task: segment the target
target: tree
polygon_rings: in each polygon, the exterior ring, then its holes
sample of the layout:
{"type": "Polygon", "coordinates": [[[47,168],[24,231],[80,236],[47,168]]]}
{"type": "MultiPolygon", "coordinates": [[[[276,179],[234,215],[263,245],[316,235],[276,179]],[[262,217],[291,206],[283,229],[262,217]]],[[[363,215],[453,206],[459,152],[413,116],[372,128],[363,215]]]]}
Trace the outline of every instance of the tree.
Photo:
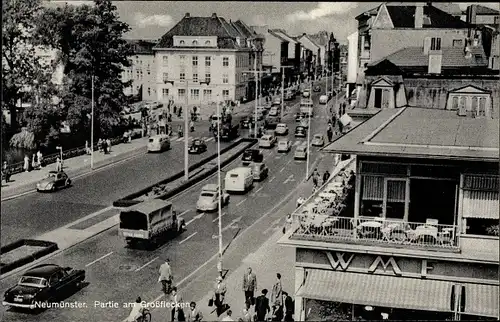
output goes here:
{"type": "Polygon", "coordinates": [[[41,10],[41,0],[2,0],[2,13],[3,17],[2,32],[2,104],[10,111],[12,129],[15,131],[17,127],[17,105],[19,101],[23,96],[25,91],[30,89],[38,78],[46,73],[41,66],[39,60],[35,54],[34,37],[35,21],[41,10]]]}

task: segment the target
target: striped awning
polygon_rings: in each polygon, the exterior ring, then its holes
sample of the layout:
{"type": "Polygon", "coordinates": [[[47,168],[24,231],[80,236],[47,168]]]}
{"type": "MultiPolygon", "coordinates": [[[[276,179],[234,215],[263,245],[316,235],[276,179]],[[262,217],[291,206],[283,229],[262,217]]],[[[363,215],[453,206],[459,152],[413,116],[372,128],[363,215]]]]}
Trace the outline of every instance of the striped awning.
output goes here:
{"type": "Polygon", "coordinates": [[[311,299],[375,306],[432,311],[450,312],[452,288],[453,283],[449,282],[381,275],[376,275],[312,269],[308,273],[305,283],[296,295],[311,299]]]}
{"type": "Polygon", "coordinates": [[[468,218],[499,219],[499,193],[494,191],[466,190],[464,190],[463,195],[463,218],[468,218]]]}
{"type": "Polygon", "coordinates": [[[465,298],[464,313],[472,315],[492,317],[499,318],[499,302],[500,304],[499,292],[500,286],[496,285],[465,284],[465,298]]]}

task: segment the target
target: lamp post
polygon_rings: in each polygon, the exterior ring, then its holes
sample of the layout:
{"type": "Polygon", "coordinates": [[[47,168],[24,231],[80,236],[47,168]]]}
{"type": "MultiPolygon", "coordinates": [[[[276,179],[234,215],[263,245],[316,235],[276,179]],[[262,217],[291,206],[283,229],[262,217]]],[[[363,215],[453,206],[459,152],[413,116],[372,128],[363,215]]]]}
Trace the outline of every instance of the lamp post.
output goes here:
{"type": "Polygon", "coordinates": [[[283,119],[284,107],[284,90],[285,74],[284,72],[286,68],[293,68],[293,66],[281,66],[282,72],[281,92],[281,119],[283,119]]]}
{"type": "Polygon", "coordinates": [[[258,104],[259,104],[257,95],[259,80],[258,81],[259,76],[257,75],[268,73],[264,71],[257,71],[257,62],[255,58],[254,63],[254,70],[245,71],[241,72],[244,74],[249,73],[253,73],[254,75],[255,85],[256,91],[255,104],[254,119],[254,123],[255,137],[257,137],[257,125],[258,119],[257,121],[258,104]]]}
{"type": "Polygon", "coordinates": [[[185,181],[189,181],[189,164],[188,160],[189,156],[188,149],[189,149],[188,142],[188,110],[188,94],[189,96],[188,89],[188,80],[185,80],[185,92],[186,90],[185,97],[185,101],[184,122],[184,177],[185,181]]]}
{"type": "Polygon", "coordinates": [[[94,76],[92,73],[91,80],[91,140],[90,144],[91,148],[91,158],[90,165],[92,171],[94,168],[93,163],[94,165],[94,76]]]}
{"type": "MultiPolygon", "coordinates": [[[[309,113],[308,118],[308,125],[307,142],[307,146],[306,165],[306,181],[309,177],[309,172],[310,154],[310,139],[311,123],[311,119],[312,117],[309,113]]],[[[310,93],[312,93],[312,81],[310,84],[310,93]]]]}
{"type": "MultiPolygon", "coordinates": [[[[222,258],[223,254],[222,235],[222,208],[221,173],[220,149],[220,123],[221,122],[217,122],[217,131],[219,135],[217,135],[217,143],[218,165],[218,193],[219,197],[218,204],[218,226],[219,248],[219,259],[218,270],[222,278],[222,258]]],[[[217,115],[219,115],[220,97],[217,93],[217,115]]]]}

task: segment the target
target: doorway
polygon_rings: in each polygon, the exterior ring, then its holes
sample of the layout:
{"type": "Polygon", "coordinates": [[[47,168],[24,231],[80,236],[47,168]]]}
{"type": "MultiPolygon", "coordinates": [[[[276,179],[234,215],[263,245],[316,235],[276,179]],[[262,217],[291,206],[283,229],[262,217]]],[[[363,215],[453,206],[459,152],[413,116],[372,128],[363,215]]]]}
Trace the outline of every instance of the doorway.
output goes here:
{"type": "Polygon", "coordinates": [[[456,196],[457,186],[456,182],[447,180],[417,179],[412,178],[410,181],[410,196],[409,219],[410,222],[425,222],[427,218],[438,219],[440,224],[453,225],[454,221],[456,206],[456,196]]]}
{"type": "Polygon", "coordinates": [[[377,108],[381,108],[382,106],[382,89],[378,89],[378,88],[374,90],[374,107],[377,108]]]}

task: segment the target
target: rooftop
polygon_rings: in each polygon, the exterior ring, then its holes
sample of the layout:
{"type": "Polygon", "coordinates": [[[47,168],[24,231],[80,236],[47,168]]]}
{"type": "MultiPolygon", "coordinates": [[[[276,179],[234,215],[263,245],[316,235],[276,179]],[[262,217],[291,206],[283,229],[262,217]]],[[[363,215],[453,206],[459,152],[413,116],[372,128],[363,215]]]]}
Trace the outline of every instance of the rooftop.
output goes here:
{"type": "Polygon", "coordinates": [[[135,40],[127,40],[127,42],[131,47],[133,54],[137,55],[138,54],[154,54],[153,50],[154,46],[158,43],[156,41],[148,40],[137,40],[133,39],[135,40]]]}
{"type": "MultiPolygon", "coordinates": [[[[467,28],[468,25],[458,17],[456,17],[444,11],[433,6],[425,5],[423,9],[424,16],[426,16],[430,19],[424,19],[424,23],[423,28],[467,28]]],[[[395,28],[415,28],[415,19],[414,17],[416,9],[416,5],[410,6],[387,6],[388,12],[395,28]]]]}
{"type": "Polygon", "coordinates": [[[329,152],[363,155],[441,159],[450,159],[484,161],[498,161],[499,155],[499,124],[497,119],[470,118],[458,116],[456,111],[408,107],[395,109],[384,109],[348,133],[327,146],[322,150],[329,152]]]}
{"type": "MultiPolygon", "coordinates": [[[[476,15],[499,15],[500,13],[499,11],[488,7],[476,4],[476,15]]],[[[463,14],[467,14],[467,10],[463,10],[462,13],[463,14]]]]}

